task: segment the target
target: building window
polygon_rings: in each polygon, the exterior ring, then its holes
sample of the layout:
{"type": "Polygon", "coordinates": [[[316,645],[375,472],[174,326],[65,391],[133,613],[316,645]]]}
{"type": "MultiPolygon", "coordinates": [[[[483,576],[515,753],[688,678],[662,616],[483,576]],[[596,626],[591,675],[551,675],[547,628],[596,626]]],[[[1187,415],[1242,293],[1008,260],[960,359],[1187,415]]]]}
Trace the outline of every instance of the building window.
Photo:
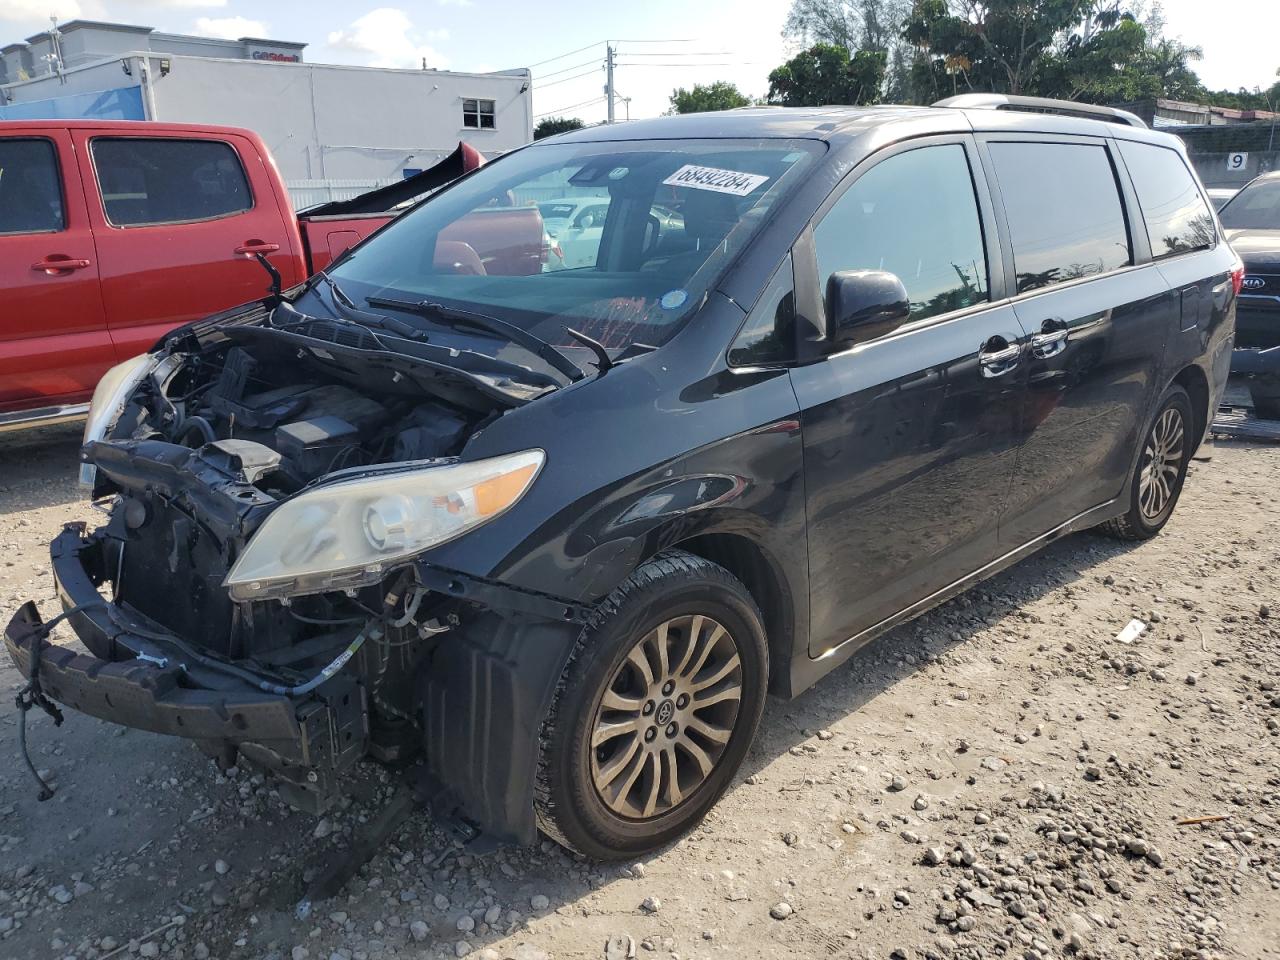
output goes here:
{"type": "Polygon", "coordinates": [[[482,129],[493,129],[495,125],[495,101],[490,99],[463,99],[463,117],[464,127],[482,129]]]}

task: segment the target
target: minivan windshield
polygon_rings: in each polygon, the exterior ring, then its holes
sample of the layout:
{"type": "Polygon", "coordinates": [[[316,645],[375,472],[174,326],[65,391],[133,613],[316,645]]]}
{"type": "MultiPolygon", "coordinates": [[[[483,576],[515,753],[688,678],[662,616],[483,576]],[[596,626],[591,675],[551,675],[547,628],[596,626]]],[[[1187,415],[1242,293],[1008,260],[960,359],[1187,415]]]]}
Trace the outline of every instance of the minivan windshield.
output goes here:
{"type": "MultiPolygon", "coordinates": [[[[722,272],[824,147],[818,141],[758,139],[546,143],[527,147],[487,165],[400,217],[327,272],[358,307],[388,313],[388,301],[438,304],[499,319],[556,345],[575,344],[564,330],[572,328],[613,349],[635,343],[658,347],[692,313],[722,272]]],[[[403,314],[406,322],[432,326],[432,311],[403,314]]]]}
{"type": "Polygon", "coordinates": [[[1219,217],[1224,228],[1235,229],[1257,229],[1280,230],[1280,178],[1256,182],[1240,191],[1220,210],[1219,217]]]}

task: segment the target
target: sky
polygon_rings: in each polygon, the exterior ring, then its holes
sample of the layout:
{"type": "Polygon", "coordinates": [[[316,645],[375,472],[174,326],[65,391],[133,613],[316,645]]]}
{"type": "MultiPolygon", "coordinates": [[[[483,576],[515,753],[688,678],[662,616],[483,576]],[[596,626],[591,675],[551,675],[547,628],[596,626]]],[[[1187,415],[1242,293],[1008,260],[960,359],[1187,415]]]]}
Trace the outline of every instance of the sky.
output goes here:
{"type": "MultiPolygon", "coordinates": [[[[387,7],[363,0],[0,0],[0,47],[48,28],[48,17],[95,19],[152,26],[164,31],[233,38],[251,36],[307,42],[306,61],[407,68],[431,67],[474,72],[520,67],[533,68],[535,114],[576,116],[589,123],[605,119],[603,84],[606,40],[616,49],[615,85],[619,95],[617,118],[655,116],[667,110],[672,88],[726,79],[753,97],[767,93],[767,73],[793,52],[781,35],[789,0],[654,0],[594,5],[558,0],[422,0],[387,7]]],[[[1280,0],[1162,0],[1167,34],[1204,49],[1196,70],[1210,88],[1267,87],[1274,83],[1280,62],[1280,0]]]]}

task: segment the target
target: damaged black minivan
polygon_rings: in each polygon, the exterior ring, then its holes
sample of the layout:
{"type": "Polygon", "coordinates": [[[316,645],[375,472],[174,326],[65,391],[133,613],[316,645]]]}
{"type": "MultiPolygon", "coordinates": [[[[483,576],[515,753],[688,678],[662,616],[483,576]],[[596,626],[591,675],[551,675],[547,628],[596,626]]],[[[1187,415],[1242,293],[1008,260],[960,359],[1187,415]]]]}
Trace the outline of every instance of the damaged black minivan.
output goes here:
{"type": "Polygon", "coordinates": [[[750,746],[767,692],[796,695],[876,636],[1066,533],[1089,527],[1140,540],[1165,526],[1227,378],[1241,272],[1178,142],[1118,110],[972,96],[927,108],[761,108],[594,127],[540,142],[484,166],[414,207],[306,284],[181,329],[102,380],[86,428],[82,477],[110,518],[95,530],[74,523],[52,543],[53,570],[68,622],[89,652],[51,644],[33,603],[18,609],[4,634],[11,657],[52,699],[99,718],[195,740],[216,759],[270,771],[289,802],[318,812],[342,790],[343,773],[364,757],[428,775],[449,807],[496,836],[529,842],[539,830],[591,858],[626,858],[660,847],[694,827],[730,784],[750,746]]]}

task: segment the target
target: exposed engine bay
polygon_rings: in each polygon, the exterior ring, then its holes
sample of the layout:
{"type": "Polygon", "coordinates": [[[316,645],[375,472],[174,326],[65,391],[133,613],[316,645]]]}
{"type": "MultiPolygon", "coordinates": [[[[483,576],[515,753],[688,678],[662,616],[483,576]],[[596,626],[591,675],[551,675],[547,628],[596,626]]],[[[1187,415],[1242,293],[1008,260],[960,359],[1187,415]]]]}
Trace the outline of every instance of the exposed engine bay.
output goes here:
{"type": "MultiPolygon", "coordinates": [[[[431,355],[442,347],[402,340],[395,351],[381,349],[388,339],[358,326],[294,315],[274,324],[260,314],[245,321],[190,330],[171,343],[131,392],[107,438],[87,443],[82,456],[94,472],[93,496],[111,519],[86,540],[82,559],[94,582],[110,595],[113,627],[92,651],[105,660],[141,659],[179,666],[176,683],[196,689],[228,690],[248,687],[315,703],[297,714],[322,718],[298,745],[209,739],[201,745],[226,764],[238,754],[280,776],[284,796],[300,807],[319,811],[329,802],[333,777],[363,755],[394,761],[422,749],[421,674],[442,637],[485,612],[427,581],[411,559],[363,566],[348,578],[248,599],[229,593],[226,577],[269,517],[288,500],[330,489],[335,483],[454,463],[474,434],[506,410],[556,388],[554,379],[489,358],[452,349],[448,366],[431,355]]],[[[385,538],[400,535],[394,512],[369,518],[385,538]]],[[[317,526],[316,542],[323,546],[332,538],[325,521],[317,526]]]]}

